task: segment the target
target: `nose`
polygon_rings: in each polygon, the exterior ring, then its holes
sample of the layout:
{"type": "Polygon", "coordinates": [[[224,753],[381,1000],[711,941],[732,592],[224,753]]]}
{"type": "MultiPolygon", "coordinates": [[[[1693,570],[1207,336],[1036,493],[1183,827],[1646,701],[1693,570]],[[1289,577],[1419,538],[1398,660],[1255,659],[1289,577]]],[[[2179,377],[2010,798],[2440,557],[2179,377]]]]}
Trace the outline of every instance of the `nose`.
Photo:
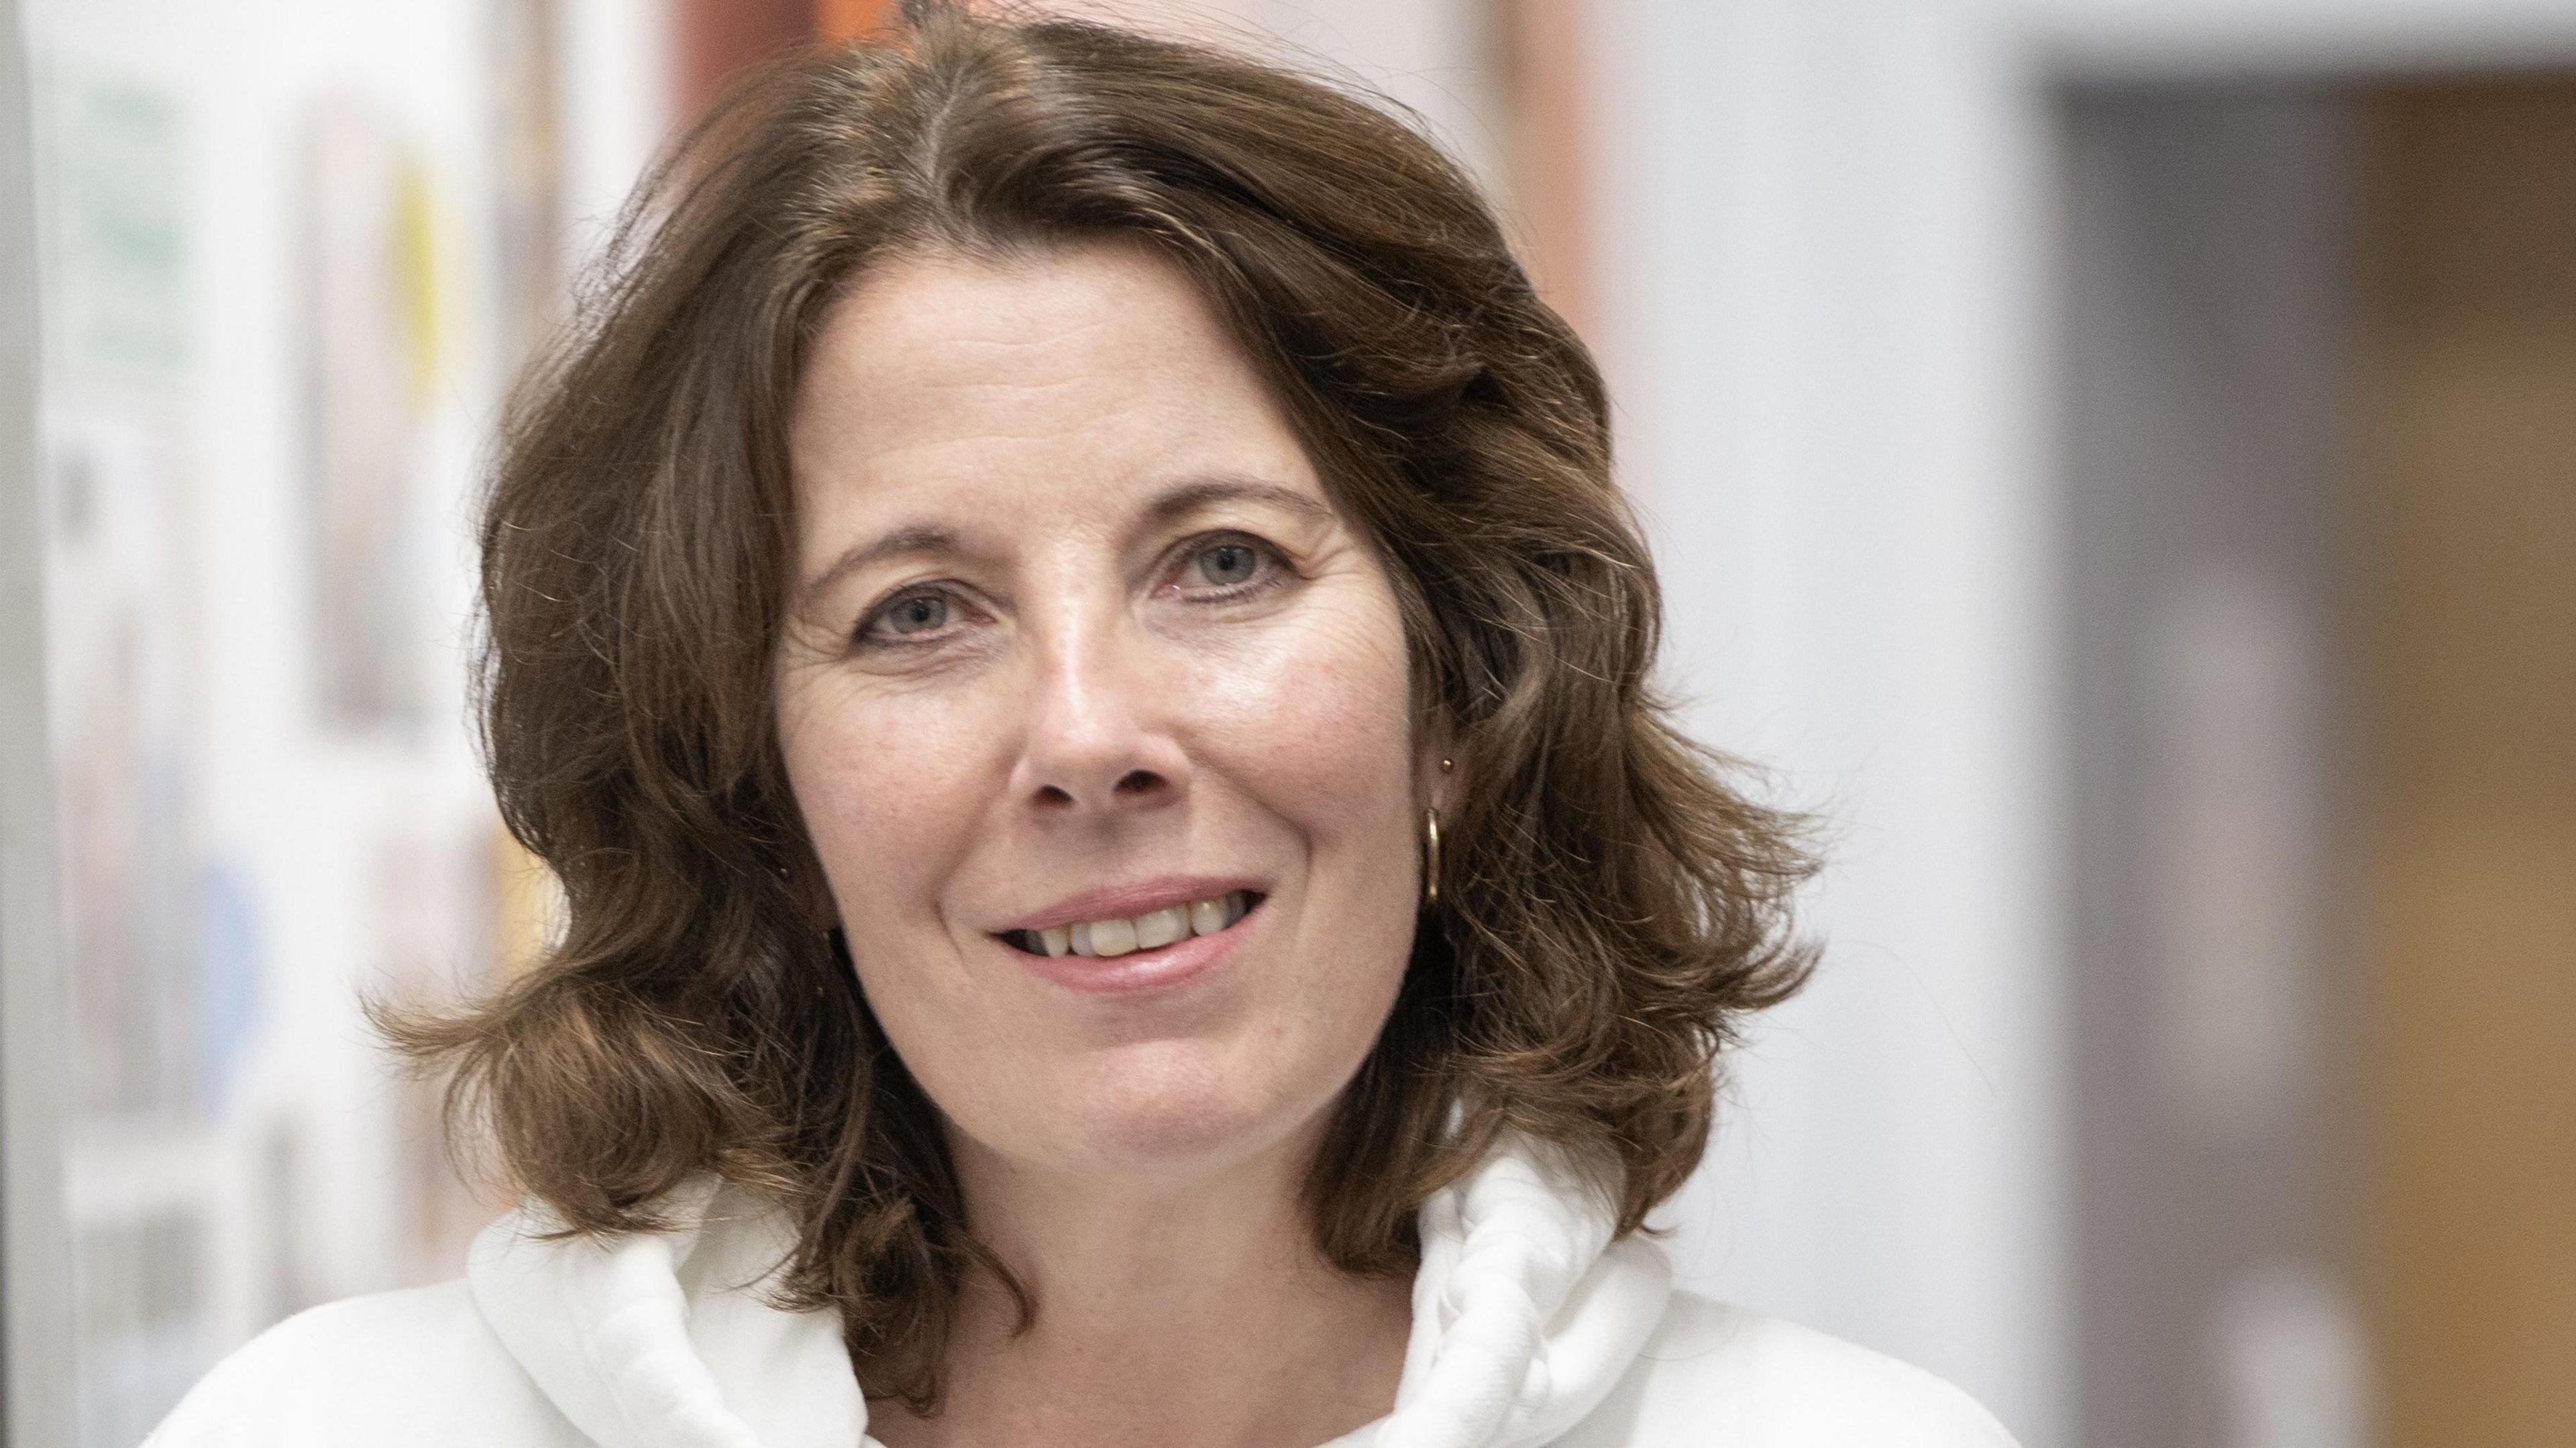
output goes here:
{"type": "Polygon", "coordinates": [[[1013,793],[1043,813],[1058,815],[1149,810],[1178,800],[1187,784],[1188,761],[1168,724],[1169,688],[1160,689],[1143,641],[1126,636],[1115,619],[1067,619],[1053,631],[1035,661],[1024,748],[1014,768],[1013,793]]]}

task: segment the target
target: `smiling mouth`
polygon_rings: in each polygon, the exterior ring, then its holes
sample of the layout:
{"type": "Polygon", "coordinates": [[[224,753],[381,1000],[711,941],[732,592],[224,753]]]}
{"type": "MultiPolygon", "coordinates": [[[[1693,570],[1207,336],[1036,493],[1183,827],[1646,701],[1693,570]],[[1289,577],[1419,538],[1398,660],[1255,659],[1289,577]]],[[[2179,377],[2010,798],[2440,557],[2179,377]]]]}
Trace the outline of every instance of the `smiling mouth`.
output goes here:
{"type": "Polygon", "coordinates": [[[1024,954],[1046,957],[1076,956],[1111,958],[1163,947],[1197,936],[1215,935],[1232,927],[1267,898],[1257,891],[1237,890],[1218,897],[1163,908],[1132,917],[1086,921],[1037,930],[1003,931],[998,938],[1024,954]]]}

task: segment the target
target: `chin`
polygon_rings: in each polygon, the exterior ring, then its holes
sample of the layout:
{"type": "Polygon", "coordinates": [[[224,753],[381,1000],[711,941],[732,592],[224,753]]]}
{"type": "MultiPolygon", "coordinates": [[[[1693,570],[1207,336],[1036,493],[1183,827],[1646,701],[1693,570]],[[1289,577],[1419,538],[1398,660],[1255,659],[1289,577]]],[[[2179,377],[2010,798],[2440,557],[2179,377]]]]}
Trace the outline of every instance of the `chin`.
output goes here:
{"type": "Polygon", "coordinates": [[[1101,1169],[1142,1176],[1196,1176],[1233,1167],[1281,1146],[1319,1116],[1334,1094],[1330,1089],[1298,1090],[1283,1082],[1255,1082],[1223,1061],[1205,1043],[1163,1042],[1117,1051],[1082,1097],[1081,1120],[1065,1123],[1057,1141],[1074,1144],[1101,1169]]]}

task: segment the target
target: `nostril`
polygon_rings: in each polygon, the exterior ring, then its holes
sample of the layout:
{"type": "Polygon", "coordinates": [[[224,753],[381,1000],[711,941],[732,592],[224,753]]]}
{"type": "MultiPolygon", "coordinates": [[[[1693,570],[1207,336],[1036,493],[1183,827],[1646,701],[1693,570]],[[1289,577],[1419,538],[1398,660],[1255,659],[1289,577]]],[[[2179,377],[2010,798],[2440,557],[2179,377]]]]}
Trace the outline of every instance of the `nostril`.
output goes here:
{"type": "Polygon", "coordinates": [[[1110,782],[1104,794],[1097,785],[1086,781],[1075,784],[1051,783],[1037,785],[1032,794],[1033,804],[1051,813],[1085,806],[1100,807],[1131,802],[1144,806],[1161,799],[1172,787],[1168,778],[1159,772],[1142,768],[1129,771],[1110,782]]]}

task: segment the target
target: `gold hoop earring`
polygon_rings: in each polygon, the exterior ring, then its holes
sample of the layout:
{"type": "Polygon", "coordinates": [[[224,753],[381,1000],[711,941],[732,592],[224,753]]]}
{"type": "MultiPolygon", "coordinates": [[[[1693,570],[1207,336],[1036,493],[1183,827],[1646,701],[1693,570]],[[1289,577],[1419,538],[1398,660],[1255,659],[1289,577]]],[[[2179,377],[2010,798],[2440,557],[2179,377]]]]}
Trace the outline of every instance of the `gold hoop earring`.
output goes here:
{"type": "Polygon", "coordinates": [[[1439,814],[1436,808],[1427,808],[1425,812],[1425,825],[1424,905],[1436,904],[1439,899],[1439,880],[1441,861],[1441,843],[1439,827],[1439,814]]]}

